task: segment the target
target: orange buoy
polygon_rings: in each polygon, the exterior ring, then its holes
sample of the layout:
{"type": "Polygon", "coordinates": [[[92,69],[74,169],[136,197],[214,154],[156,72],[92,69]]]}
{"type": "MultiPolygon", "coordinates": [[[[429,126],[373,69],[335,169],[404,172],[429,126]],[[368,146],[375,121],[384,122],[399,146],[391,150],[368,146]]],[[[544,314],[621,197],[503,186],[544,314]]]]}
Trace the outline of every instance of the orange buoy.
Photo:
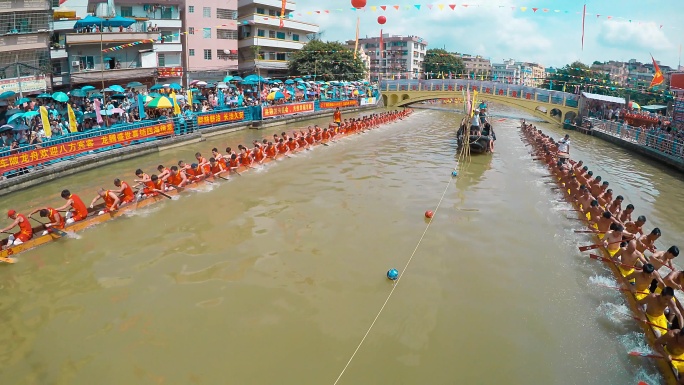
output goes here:
{"type": "Polygon", "coordinates": [[[433,211],[428,210],[428,211],[425,212],[425,217],[428,218],[432,218],[434,214],[433,211]]]}

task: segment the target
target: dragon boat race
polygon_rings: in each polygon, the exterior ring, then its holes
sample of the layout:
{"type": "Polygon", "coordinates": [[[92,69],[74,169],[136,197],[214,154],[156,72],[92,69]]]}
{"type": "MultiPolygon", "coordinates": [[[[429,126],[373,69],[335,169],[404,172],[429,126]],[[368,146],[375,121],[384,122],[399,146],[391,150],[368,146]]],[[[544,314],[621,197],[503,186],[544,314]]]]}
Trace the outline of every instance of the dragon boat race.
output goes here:
{"type": "Polygon", "coordinates": [[[681,5],[669,0],[659,5],[605,1],[600,4],[436,3],[351,0],[332,5],[312,0],[166,1],[163,5],[128,1],[61,0],[58,4],[18,3],[0,11],[8,22],[0,53],[0,295],[0,384],[36,385],[147,384],[593,384],[684,385],[684,263],[679,255],[684,227],[684,71],[681,65],[681,5]]]}

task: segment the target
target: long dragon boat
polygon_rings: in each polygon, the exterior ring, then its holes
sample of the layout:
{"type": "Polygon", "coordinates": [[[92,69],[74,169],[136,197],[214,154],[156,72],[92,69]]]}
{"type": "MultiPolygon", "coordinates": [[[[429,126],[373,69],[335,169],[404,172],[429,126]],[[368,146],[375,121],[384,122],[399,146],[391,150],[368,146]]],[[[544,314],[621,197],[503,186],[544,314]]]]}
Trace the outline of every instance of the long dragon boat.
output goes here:
{"type": "MultiPolygon", "coordinates": [[[[60,239],[72,233],[76,233],[82,231],[87,228],[126,215],[126,213],[146,207],[169,198],[184,193],[186,189],[191,191],[195,188],[211,183],[219,182],[221,178],[215,178],[209,181],[204,179],[190,183],[182,188],[178,189],[171,189],[165,192],[168,197],[161,195],[150,196],[122,206],[115,211],[110,211],[100,215],[99,214],[105,207],[103,203],[88,209],[89,214],[86,219],[68,225],[61,231],[52,231],[45,235],[42,235],[46,228],[41,224],[33,227],[34,237],[28,241],[21,244],[0,251],[0,262],[11,263],[15,262],[11,257],[23,252],[60,239]]],[[[334,138],[313,143],[317,146],[320,145],[328,146],[330,141],[334,142],[340,138],[364,132],[366,130],[357,132],[349,132],[342,134],[337,134],[334,138]]],[[[289,156],[288,154],[277,154],[275,159],[269,158],[264,159],[262,164],[266,164],[289,156]]],[[[241,174],[255,168],[242,165],[236,171],[241,174]]],[[[392,123],[407,115],[397,115],[395,119],[385,123],[392,123]]],[[[7,239],[0,241],[0,246],[4,247],[7,243],[7,239]]],[[[298,148],[294,153],[304,151],[306,148],[298,148]]]]}
{"type": "MultiPolygon", "coordinates": [[[[623,294],[627,305],[635,317],[640,318],[644,313],[640,308],[634,295],[628,289],[631,284],[622,274],[619,270],[617,264],[613,262],[608,250],[602,246],[596,250],[600,250],[601,254],[598,258],[592,258],[604,261],[609,268],[619,288],[626,290],[620,290],[623,294]]],[[[677,371],[671,363],[663,359],[656,359],[655,364],[664,378],[664,383],[668,385],[673,385],[680,384],[677,371]]],[[[579,204],[570,200],[568,196],[565,192],[565,187],[554,175],[553,179],[563,193],[563,200],[571,204],[578,214],[581,221],[588,228],[592,228],[587,218],[580,209],[579,204]]],[[[652,326],[648,323],[644,322],[638,322],[645,335],[648,345],[655,351],[655,341],[660,335],[655,332],[656,327],[652,326]]],[[[602,244],[603,241],[595,234],[591,238],[597,244],[602,244]]],[[[684,315],[684,308],[678,300],[677,305],[680,311],[684,315]]],[[[529,141],[527,133],[523,131],[522,137],[529,141]]]]}

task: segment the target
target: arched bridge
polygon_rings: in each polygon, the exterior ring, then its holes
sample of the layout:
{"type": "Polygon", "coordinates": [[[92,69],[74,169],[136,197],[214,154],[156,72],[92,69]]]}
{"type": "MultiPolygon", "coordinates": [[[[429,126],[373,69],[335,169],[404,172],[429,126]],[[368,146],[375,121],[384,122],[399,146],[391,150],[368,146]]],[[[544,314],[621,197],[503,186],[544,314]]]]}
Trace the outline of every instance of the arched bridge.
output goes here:
{"type": "Polygon", "coordinates": [[[566,119],[574,119],[578,113],[578,95],[558,91],[554,91],[519,85],[506,84],[498,82],[461,79],[440,80],[435,79],[431,80],[382,80],[379,86],[385,106],[392,107],[405,106],[422,101],[436,99],[465,99],[467,89],[478,91],[478,100],[495,102],[521,109],[549,122],[561,123],[566,119]]]}

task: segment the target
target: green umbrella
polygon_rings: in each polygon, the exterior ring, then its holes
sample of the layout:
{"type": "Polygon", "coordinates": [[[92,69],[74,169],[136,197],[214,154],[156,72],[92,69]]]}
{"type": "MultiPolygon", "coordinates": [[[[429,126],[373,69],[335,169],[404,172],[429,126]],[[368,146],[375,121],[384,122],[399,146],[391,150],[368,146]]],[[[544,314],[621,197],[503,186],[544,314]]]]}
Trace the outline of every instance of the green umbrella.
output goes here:
{"type": "Polygon", "coordinates": [[[69,99],[68,95],[67,95],[63,92],[56,92],[52,94],[52,97],[55,101],[60,102],[67,102],[69,99]]]}
{"type": "Polygon", "coordinates": [[[87,96],[87,92],[81,89],[76,89],[72,91],[71,90],[70,94],[75,97],[83,97],[87,96]]]}
{"type": "Polygon", "coordinates": [[[48,93],[42,93],[38,95],[37,98],[45,99],[49,99],[52,98],[52,95],[48,93]]]}
{"type": "Polygon", "coordinates": [[[164,96],[160,96],[155,98],[147,104],[148,109],[149,108],[158,108],[156,109],[165,108],[171,108],[175,107],[173,101],[169,98],[164,96]]]}
{"type": "Polygon", "coordinates": [[[24,97],[16,101],[16,104],[19,105],[26,103],[29,103],[31,100],[28,98],[24,97]]]}

